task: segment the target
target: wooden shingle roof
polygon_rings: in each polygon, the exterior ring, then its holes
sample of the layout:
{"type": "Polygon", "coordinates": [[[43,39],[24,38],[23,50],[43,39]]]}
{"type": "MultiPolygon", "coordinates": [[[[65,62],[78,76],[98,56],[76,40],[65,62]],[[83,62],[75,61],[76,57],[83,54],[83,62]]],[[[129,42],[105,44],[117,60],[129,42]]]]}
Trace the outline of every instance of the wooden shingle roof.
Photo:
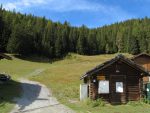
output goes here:
{"type": "Polygon", "coordinates": [[[118,55],[114,58],[103,63],[90,70],[84,74],[84,75],[79,78],[82,79],[88,76],[90,76],[102,70],[103,69],[107,68],[107,67],[116,62],[119,60],[120,60],[129,65],[135,69],[141,72],[147,74],[145,75],[149,75],[149,72],[146,70],[141,66],[137,64],[133,61],[125,57],[125,56],[121,54],[119,55],[118,55]]]}
{"type": "Polygon", "coordinates": [[[150,55],[146,53],[142,53],[137,55],[136,55],[131,58],[131,60],[133,60],[137,58],[142,56],[146,56],[150,58],[150,55]]]}

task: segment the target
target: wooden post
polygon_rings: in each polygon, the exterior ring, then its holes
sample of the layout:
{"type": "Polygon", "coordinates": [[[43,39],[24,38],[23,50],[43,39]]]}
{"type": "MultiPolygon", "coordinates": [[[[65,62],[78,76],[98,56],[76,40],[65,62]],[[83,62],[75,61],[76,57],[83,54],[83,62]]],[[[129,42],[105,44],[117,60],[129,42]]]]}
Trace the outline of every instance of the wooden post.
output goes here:
{"type": "Polygon", "coordinates": [[[143,88],[143,83],[144,85],[143,80],[143,78],[140,77],[139,80],[139,94],[140,92],[139,97],[142,98],[143,98],[144,93],[143,88]]]}
{"type": "Polygon", "coordinates": [[[93,83],[93,96],[92,94],[93,98],[92,99],[96,100],[97,98],[98,90],[96,84],[93,83]]]}

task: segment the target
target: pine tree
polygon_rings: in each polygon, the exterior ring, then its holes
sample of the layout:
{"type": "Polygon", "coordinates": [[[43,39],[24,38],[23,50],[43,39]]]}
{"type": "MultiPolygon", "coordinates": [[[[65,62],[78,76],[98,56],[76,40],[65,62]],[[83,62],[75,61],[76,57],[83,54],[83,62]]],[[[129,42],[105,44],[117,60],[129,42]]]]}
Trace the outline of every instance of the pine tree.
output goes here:
{"type": "Polygon", "coordinates": [[[59,58],[63,56],[64,55],[63,52],[62,37],[61,29],[60,25],[57,29],[57,38],[55,44],[55,54],[57,58],[59,58]]]}
{"type": "Polygon", "coordinates": [[[79,54],[83,54],[83,55],[88,53],[88,49],[87,45],[88,47],[87,38],[88,30],[86,26],[83,25],[79,30],[80,34],[79,32],[79,36],[77,44],[77,51],[79,54]]]}
{"type": "Polygon", "coordinates": [[[97,46],[96,32],[91,30],[88,35],[88,54],[93,55],[98,53],[98,47],[97,49],[98,44],[97,46]]]}
{"type": "Polygon", "coordinates": [[[69,34],[70,30],[69,27],[69,23],[65,22],[63,26],[62,27],[62,50],[64,54],[65,54],[69,52],[69,34]]]}
{"type": "Polygon", "coordinates": [[[119,52],[123,52],[123,36],[121,32],[119,30],[117,33],[116,40],[116,44],[118,48],[118,52],[121,53],[119,52]]]}
{"type": "Polygon", "coordinates": [[[4,49],[4,48],[3,45],[4,47],[3,43],[3,39],[2,35],[3,31],[3,25],[2,12],[2,7],[1,5],[0,12],[0,51],[1,53],[4,49]]]}
{"type": "Polygon", "coordinates": [[[54,58],[55,54],[54,56],[54,52],[55,50],[54,51],[55,46],[54,48],[55,44],[54,37],[55,39],[54,34],[54,27],[52,22],[50,20],[47,24],[46,29],[45,27],[44,35],[42,41],[43,51],[46,56],[52,58],[54,58]]]}
{"type": "Polygon", "coordinates": [[[20,25],[22,24],[19,24],[15,26],[12,32],[11,37],[9,40],[7,47],[7,51],[11,53],[15,53],[23,55],[27,55],[31,54],[31,52],[32,48],[31,50],[32,43],[31,45],[32,40],[30,40],[31,38],[27,31],[20,25]]]}
{"type": "Polygon", "coordinates": [[[40,55],[41,55],[43,51],[42,44],[42,39],[44,36],[44,32],[45,26],[47,22],[44,17],[42,18],[35,18],[35,22],[33,23],[35,23],[33,33],[34,31],[33,36],[33,44],[35,52],[36,53],[40,55]]]}
{"type": "Polygon", "coordinates": [[[135,37],[132,37],[130,40],[130,49],[129,53],[133,54],[134,55],[139,54],[140,53],[138,40],[135,39],[135,37]]]}
{"type": "Polygon", "coordinates": [[[77,47],[77,42],[79,33],[78,32],[77,28],[73,28],[70,30],[69,39],[69,51],[72,52],[77,52],[77,49],[76,51],[77,47]]]}

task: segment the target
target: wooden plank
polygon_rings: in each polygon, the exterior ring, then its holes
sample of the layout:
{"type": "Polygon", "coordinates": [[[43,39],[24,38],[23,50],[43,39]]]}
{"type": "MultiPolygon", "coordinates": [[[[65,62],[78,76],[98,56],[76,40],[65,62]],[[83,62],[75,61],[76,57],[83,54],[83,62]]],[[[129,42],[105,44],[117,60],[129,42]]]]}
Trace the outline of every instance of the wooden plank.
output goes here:
{"type": "Polygon", "coordinates": [[[97,80],[106,80],[106,77],[104,76],[97,76],[97,80]]]}

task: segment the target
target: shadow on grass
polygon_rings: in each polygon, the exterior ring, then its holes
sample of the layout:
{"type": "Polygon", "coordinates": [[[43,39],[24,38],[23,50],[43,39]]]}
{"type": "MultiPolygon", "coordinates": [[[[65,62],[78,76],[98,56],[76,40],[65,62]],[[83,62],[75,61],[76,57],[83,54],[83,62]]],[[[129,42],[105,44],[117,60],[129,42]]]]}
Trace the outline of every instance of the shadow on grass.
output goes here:
{"type": "Polygon", "coordinates": [[[54,58],[56,59],[51,59],[47,57],[34,55],[30,56],[14,55],[13,56],[19,59],[33,62],[47,63],[51,63],[64,59],[62,58],[56,58],[58,59],[54,58]]]}
{"type": "Polygon", "coordinates": [[[35,84],[23,83],[18,82],[13,80],[10,80],[10,81],[4,84],[0,84],[0,109],[7,109],[8,105],[7,107],[8,102],[10,104],[17,104],[19,106],[19,110],[23,110],[26,106],[30,105],[33,101],[37,100],[40,92],[41,90],[41,86],[35,84]],[[22,98],[19,98],[20,97],[22,98]]]}
{"type": "Polygon", "coordinates": [[[6,82],[8,83],[0,84],[0,105],[6,102],[11,102],[9,103],[13,102],[13,98],[15,97],[19,97],[21,94],[21,83],[18,82],[13,80],[9,80],[11,81],[6,82]]]}
{"type": "Polygon", "coordinates": [[[12,100],[16,97],[20,97],[21,95],[21,83],[18,82],[13,80],[9,80],[11,81],[6,82],[8,83],[0,84],[0,112],[2,109],[2,111],[9,108],[7,105],[10,104],[16,103],[12,100]]]}

